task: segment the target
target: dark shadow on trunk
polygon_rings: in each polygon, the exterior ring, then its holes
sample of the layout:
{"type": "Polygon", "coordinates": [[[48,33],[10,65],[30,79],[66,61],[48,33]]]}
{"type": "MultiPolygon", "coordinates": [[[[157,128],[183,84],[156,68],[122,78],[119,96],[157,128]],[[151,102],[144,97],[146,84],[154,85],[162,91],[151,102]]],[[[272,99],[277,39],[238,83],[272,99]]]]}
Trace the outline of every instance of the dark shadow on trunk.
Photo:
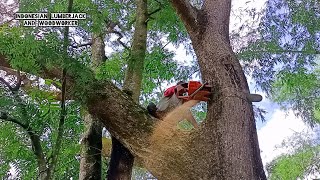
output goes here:
{"type": "Polygon", "coordinates": [[[112,149],[111,156],[107,178],[109,180],[123,180],[127,179],[131,176],[134,159],[134,157],[127,148],[123,146],[121,142],[120,142],[114,137],[112,137],[112,149]]]}
{"type": "Polygon", "coordinates": [[[86,132],[84,133],[83,138],[81,142],[81,153],[80,172],[79,179],[82,180],[100,180],[101,178],[102,171],[101,170],[102,164],[101,159],[102,139],[101,141],[102,135],[102,126],[100,121],[92,119],[92,118],[88,113],[85,117],[86,132]]]}

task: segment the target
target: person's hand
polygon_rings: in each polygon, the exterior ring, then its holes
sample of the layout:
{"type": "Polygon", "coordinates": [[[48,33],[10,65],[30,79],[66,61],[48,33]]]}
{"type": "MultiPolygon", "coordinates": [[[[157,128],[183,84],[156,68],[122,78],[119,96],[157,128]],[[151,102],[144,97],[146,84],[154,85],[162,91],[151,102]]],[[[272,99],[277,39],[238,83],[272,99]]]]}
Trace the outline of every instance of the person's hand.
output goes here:
{"type": "Polygon", "coordinates": [[[176,87],[176,92],[177,96],[182,96],[184,92],[185,93],[186,93],[188,89],[183,87],[184,86],[178,85],[176,87]]]}

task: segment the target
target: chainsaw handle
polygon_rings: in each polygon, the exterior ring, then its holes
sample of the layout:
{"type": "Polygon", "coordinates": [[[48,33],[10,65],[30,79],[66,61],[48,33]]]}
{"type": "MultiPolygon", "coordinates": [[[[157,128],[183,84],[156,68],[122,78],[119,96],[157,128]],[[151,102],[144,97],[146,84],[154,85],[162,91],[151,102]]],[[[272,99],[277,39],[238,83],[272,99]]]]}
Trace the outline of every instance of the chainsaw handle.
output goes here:
{"type": "Polygon", "coordinates": [[[204,86],[208,83],[205,83],[203,84],[196,90],[190,95],[188,96],[191,98],[197,94],[200,90],[204,88],[204,86]]]}

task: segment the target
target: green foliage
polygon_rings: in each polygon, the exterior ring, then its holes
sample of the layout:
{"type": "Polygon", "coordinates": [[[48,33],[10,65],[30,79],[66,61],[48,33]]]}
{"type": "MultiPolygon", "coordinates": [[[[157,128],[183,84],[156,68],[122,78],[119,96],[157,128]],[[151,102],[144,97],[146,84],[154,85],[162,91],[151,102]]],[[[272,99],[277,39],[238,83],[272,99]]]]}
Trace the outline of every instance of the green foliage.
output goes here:
{"type": "Polygon", "coordinates": [[[312,133],[306,131],[306,132],[295,133],[289,138],[283,141],[279,147],[280,148],[286,149],[286,153],[281,155],[269,163],[267,164],[266,168],[269,175],[269,179],[284,179],[282,180],[291,179],[299,179],[297,178],[303,179],[310,178],[313,176],[318,174],[320,161],[319,160],[319,155],[320,149],[318,137],[319,133],[319,127],[316,127],[312,133]]]}
{"type": "Polygon", "coordinates": [[[315,74],[308,74],[305,70],[301,70],[295,73],[283,72],[278,74],[278,78],[279,80],[274,83],[274,87],[279,89],[274,91],[279,94],[275,100],[280,102],[289,99],[294,99],[293,95],[307,96],[318,86],[317,77],[315,74]]]}
{"type": "Polygon", "coordinates": [[[310,148],[306,148],[291,155],[284,155],[278,158],[271,163],[274,164],[269,166],[269,167],[271,171],[270,179],[273,180],[287,180],[292,179],[303,178],[307,169],[310,165],[314,156],[314,150],[310,148]]]}
{"type": "Polygon", "coordinates": [[[30,30],[17,27],[11,27],[13,28],[5,27],[1,27],[0,34],[0,41],[4,43],[0,43],[0,53],[6,56],[10,62],[13,68],[20,69],[28,72],[34,74],[38,74],[43,66],[46,67],[63,60],[61,52],[61,46],[58,39],[54,33],[50,33],[47,40],[37,40],[34,36],[30,30]]]}
{"type": "Polygon", "coordinates": [[[316,22],[320,21],[319,16],[320,12],[318,8],[314,8],[318,4],[313,0],[302,1],[276,0],[268,1],[265,15],[261,20],[258,30],[259,34],[259,38],[252,38],[247,47],[241,49],[238,53],[239,58],[245,62],[249,63],[248,67],[252,69],[252,75],[256,80],[262,89],[268,93],[270,93],[274,75],[279,71],[296,72],[302,68],[308,69],[314,66],[314,60],[318,51],[318,47],[317,34],[319,30],[310,31],[310,23],[316,22]]]}
{"type": "Polygon", "coordinates": [[[128,56],[128,52],[124,51],[126,52],[117,53],[113,53],[102,65],[98,67],[96,75],[97,79],[104,80],[113,80],[118,83],[121,84],[123,84],[121,82],[123,81],[125,73],[125,65],[126,59],[128,56]]]}
{"type": "Polygon", "coordinates": [[[172,59],[173,55],[172,52],[162,49],[159,47],[154,47],[150,52],[146,54],[144,71],[143,78],[143,84],[142,88],[143,94],[150,94],[157,86],[161,86],[161,83],[167,80],[167,81],[174,77],[176,74],[177,65],[172,59]]]}
{"type": "MultiPolygon", "coordinates": [[[[168,35],[167,37],[168,41],[177,44],[179,44],[187,41],[188,37],[187,31],[186,30],[183,24],[180,20],[175,11],[171,5],[168,1],[151,1],[149,4],[149,11],[152,12],[160,8],[160,11],[152,15],[152,19],[156,19],[148,22],[148,28],[149,28],[151,32],[159,32],[164,33],[168,35]]],[[[155,37],[156,36],[160,34],[154,33],[155,37]]]]}
{"type": "Polygon", "coordinates": [[[134,1],[128,1],[124,3],[120,1],[111,0],[103,1],[88,1],[82,0],[78,3],[74,3],[74,12],[87,12],[87,19],[80,22],[80,26],[88,32],[95,33],[99,33],[103,31],[108,24],[108,23],[112,22],[121,24],[122,27],[127,27],[124,29],[129,29],[132,24],[135,15],[134,6],[134,1]]]}
{"type": "MultiPolygon", "coordinates": [[[[20,106],[24,106],[28,113],[26,114],[22,111],[14,107],[19,106],[20,105],[15,102],[7,103],[7,108],[0,108],[1,112],[7,112],[10,116],[15,118],[22,123],[27,124],[40,136],[41,144],[45,154],[49,156],[52,150],[52,146],[56,141],[60,108],[57,108],[57,101],[53,99],[52,94],[41,90],[33,89],[33,90],[30,96],[23,98],[23,104],[20,106]]],[[[30,138],[27,133],[26,130],[11,122],[1,122],[0,125],[2,130],[0,133],[0,140],[7,143],[0,144],[1,156],[5,164],[14,163],[19,173],[19,177],[22,177],[26,179],[34,179],[38,176],[37,167],[37,162],[32,150],[30,138]]],[[[79,170],[79,162],[75,159],[75,155],[80,151],[78,142],[80,138],[80,134],[83,129],[82,123],[79,112],[79,104],[73,103],[68,103],[67,114],[61,153],[59,156],[60,160],[57,165],[57,171],[54,177],[68,178],[72,177],[77,179],[79,170]]],[[[0,171],[4,173],[9,170],[7,166],[0,166],[0,171]]],[[[4,102],[2,97],[0,102],[4,102]]]]}
{"type": "MultiPolygon", "coordinates": [[[[52,32],[44,33],[43,39],[36,39],[34,35],[34,29],[14,27],[10,28],[2,26],[0,32],[0,37],[2,44],[0,44],[0,53],[5,55],[13,67],[35,75],[41,74],[44,69],[53,69],[56,71],[64,67],[68,69],[68,73],[74,75],[76,83],[79,91],[87,89],[91,84],[92,80],[89,76],[93,73],[88,73],[80,63],[66,55],[62,45],[62,41],[58,33],[52,32]]],[[[39,135],[43,151],[48,159],[56,142],[58,125],[60,117],[60,102],[56,100],[57,91],[53,86],[61,88],[61,84],[58,80],[44,79],[37,82],[37,86],[29,87],[24,90],[20,90],[17,94],[13,94],[6,88],[1,88],[0,105],[0,111],[6,113],[12,118],[32,128],[34,132],[39,135]]],[[[18,176],[24,179],[36,179],[38,175],[37,162],[31,146],[30,138],[26,130],[17,125],[12,122],[0,122],[1,127],[0,140],[10,144],[0,144],[1,154],[3,162],[6,166],[0,166],[1,172],[7,173],[9,164],[14,165],[18,171],[18,176]]],[[[75,155],[79,152],[79,146],[78,142],[83,128],[79,112],[79,105],[74,102],[67,102],[67,114],[61,151],[56,169],[55,178],[62,179],[77,178],[79,170],[79,162],[75,159],[75,155]]],[[[34,76],[27,75],[28,78],[34,79],[34,76]]]]}
{"type": "Polygon", "coordinates": [[[288,5],[291,9],[295,9],[296,10],[292,15],[292,22],[295,23],[300,24],[306,27],[306,28],[311,34],[315,34],[315,33],[320,31],[320,21],[318,16],[319,12],[319,11],[318,7],[317,9],[318,1],[314,0],[310,0],[306,1],[297,2],[293,1],[288,1],[288,5]]]}
{"type": "Polygon", "coordinates": [[[297,111],[302,118],[304,120],[312,126],[317,122],[320,122],[319,116],[317,114],[319,111],[319,102],[320,100],[318,91],[320,87],[319,78],[320,80],[320,75],[316,70],[312,73],[308,73],[308,70],[302,69],[297,72],[292,72],[292,73],[284,71],[277,74],[276,80],[273,84],[273,100],[279,103],[284,107],[288,108],[292,108],[297,111]]]}
{"type": "Polygon", "coordinates": [[[20,171],[18,172],[21,177],[29,177],[29,179],[36,177],[37,172],[35,171],[36,167],[36,160],[31,150],[29,138],[26,134],[23,129],[11,123],[7,122],[2,122],[0,119],[0,126],[1,130],[0,135],[0,141],[2,142],[0,145],[0,151],[1,151],[0,155],[2,162],[0,169],[0,176],[3,178],[10,168],[10,163],[13,163],[17,170],[22,169],[26,171],[20,171]],[[19,134],[19,136],[16,135],[19,134]]]}
{"type": "Polygon", "coordinates": [[[255,80],[260,88],[276,101],[284,107],[293,109],[305,122],[312,126],[319,121],[316,115],[318,111],[319,91],[319,74],[316,69],[318,68],[315,62],[319,53],[319,45],[318,36],[320,31],[319,26],[314,26],[320,22],[320,9],[316,8],[319,2],[312,0],[301,1],[289,0],[272,0],[267,2],[265,14],[258,28],[259,35],[255,38],[250,38],[249,44],[238,52],[238,55],[245,65],[245,69],[255,80]]]}

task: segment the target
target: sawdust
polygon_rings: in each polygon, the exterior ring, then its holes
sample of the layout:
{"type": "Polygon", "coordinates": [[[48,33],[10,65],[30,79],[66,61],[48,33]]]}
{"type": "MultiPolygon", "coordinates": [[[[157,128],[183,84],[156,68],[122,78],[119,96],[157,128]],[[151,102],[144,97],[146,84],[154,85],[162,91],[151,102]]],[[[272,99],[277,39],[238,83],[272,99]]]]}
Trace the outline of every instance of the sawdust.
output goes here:
{"type": "Polygon", "coordinates": [[[167,163],[171,164],[175,164],[175,160],[179,158],[183,153],[184,150],[187,145],[189,134],[194,131],[194,129],[190,130],[183,130],[180,128],[178,128],[178,123],[185,119],[193,118],[192,114],[190,109],[200,101],[196,100],[191,100],[177,107],[166,115],[163,119],[158,122],[154,129],[153,133],[150,137],[149,141],[150,145],[149,149],[150,149],[148,156],[151,158],[147,158],[143,163],[152,167],[161,168],[166,167],[162,165],[167,163]]]}
{"type": "Polygon", "coordinates": [[[150,139],[151,144],[162,144],[167,142],[165,141],[170,141],[173,137],[180,136],[177,134],[184,134],[184,132],[180,130],[182,129],[177,128],[178,123],[183,120],[185,119],[189,119],[193,118],[193,116],[190,110],[190,109],[200,101],[196,100],[191,100],[177,107],[166,115],[163,119],[163,120],[159,121],[155,128],[153,132],[153,134],[150,139]]]}

